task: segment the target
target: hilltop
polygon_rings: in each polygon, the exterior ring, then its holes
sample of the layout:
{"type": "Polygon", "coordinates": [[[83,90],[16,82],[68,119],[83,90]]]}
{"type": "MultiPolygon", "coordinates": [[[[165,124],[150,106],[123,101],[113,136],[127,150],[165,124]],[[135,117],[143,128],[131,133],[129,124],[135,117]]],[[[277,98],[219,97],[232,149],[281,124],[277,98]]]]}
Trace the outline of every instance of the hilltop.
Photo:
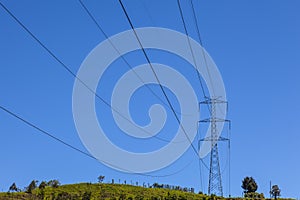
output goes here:
{"type": "Polygon", "coordinates": [[[0,200],[11,199],[53,199],[57,200],[68,199],[86,199],[84,200],[93,199],[123,199],[121,200],[130,199],[137,199],[135,200],[149,199],[153,200],[160,199],[170,199],[174,200],[178,199],[182,200],[187,199],[206,199],[208,196],[201,194],[195,194],[190,192],[186,192],[168,189],[156,188],[146,188],[138,186],[127,185],[119,184],[103,184],[80,183],[76,184],[63,185],[56,188],[51,187],[47,187],[42,190],[37,188],[32,191],[32,195],[24,192],[6,193],[0,193],[0,200]]]}
{"type": "MultiPolygon", "coordinates": [[[[40,200],[38,199],[69,200],[76,199],[85,200],[94,199],[129,200],[140,200],[144,199],[155,200],[188,200],[197,199],[201,200],[220,199],[227,199],[223,198],[214,196],[209,196],[202,194],[195,194],[191,192],[187,192],[175,190],[159,188],[148,188],[137,186],[118,184],[101,184],[81,183],[77,184],[62,185],[56,188],[50,187],[48,186],[43,189],[34,189],[31,194],[23,192],[5,193],[0,193],[0,200],[17,199],[21,199],[26,200],[33,199],[40,200]]],[[[233,198],[236,200],[242,199],[244,198],[233,198]]]]}

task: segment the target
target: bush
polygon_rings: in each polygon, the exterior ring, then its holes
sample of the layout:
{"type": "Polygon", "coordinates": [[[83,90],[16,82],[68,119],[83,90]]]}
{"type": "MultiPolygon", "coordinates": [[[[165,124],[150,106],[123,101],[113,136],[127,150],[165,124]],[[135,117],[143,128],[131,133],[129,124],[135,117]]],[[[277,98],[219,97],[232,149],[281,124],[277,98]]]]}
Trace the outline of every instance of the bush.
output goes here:
{"type": "Polygon", "coordinates": [[[62,192],[60,193],[56,196],[55,200],[68,200],[73,199],[72,195],[66,192],[62,192]]]}
{"type": "Polygon", "coordinates": [[[124,193],[120,194],[119,200],[126,200],[126,194],[122,194],[124,193]]]}
{"type": "Polygon", "coordinates": [[[58,188],[60,186],[60,182],[57,180],[50,180],[47,185],[54,188],[58,188]]]}
{"type": "Polygon", "coordinates": [[[82,197],[82,200],[90,200],[91,198],[91,194],[93,193],[89,192],[85,192],[82,197]]]}
{"type": "Polygon", "coordinates": [[[134,199],[137,200],[143,200],[145,198],[141,195],[139,194],[137,195],[136,195],[134,199]]]}
{"type": "Polygon", "coordinates": [[[264,194],[260,193],[262,194],[260,194],[256,192],[248,192],[250,193],[245,193],[245,198],[260,199],[264,199],[264,194]]]}

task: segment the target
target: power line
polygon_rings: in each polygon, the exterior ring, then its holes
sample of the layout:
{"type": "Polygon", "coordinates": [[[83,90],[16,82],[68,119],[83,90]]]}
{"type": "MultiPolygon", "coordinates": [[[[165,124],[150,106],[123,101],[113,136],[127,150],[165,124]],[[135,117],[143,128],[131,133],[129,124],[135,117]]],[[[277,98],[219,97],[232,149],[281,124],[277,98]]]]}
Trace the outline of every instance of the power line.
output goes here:
{"type": "MultiPolygon", "coordinates": [[[[212,79],[208,65],[205,51],[204,50],[203,43],[199,28],[194,6],[193,1],[194,0],[190,0],[190,4],[191,4],[194,21],[196,28],[198,37],[200,44],[202,47],[201,49],[202,55],[204,59],[204,63],[208,73],[210,82],[212,83],[212,79]]],[[[228,161],[229,167],[229,196],[230,194],[230,155],[230,137],[228,140],[228,155],[225,167],[222,173],[223,173],[226,168],[228,161]]],[[[180,5],[180,1],[178,0],[178,4],[181,16],[186,34],[188,36],[188,34],[187,29],[185,24],[183,15],[182,10],[180,5]]],[[[191,47],[189,37],[188,38],[188,40],[192,54],[193,57],[193,51],[191,47]]],[[[231,128],[230,120],[229,123],[229,132],[231,128]]],[[[208,107],[208,108],[211,114],[212,114],[212,112],[209,106],[208,107]]],[[[201,167],[199,164],[199,168],[201,171],[201,167]]],[[[213,90],[213,94],[214,92],[214,88],[212,88],[213,90]]],[[[203,96],[206,97],[206,95],[203,96]]],[[[195,61],[194,57],[193,58],[195,61]]],[[[199,80],[201,81],[200,78],[199,80]]]]}
{"type": "MultiPolygon", "coordinates": [[[[205,91],[200,75],[199,70],[195,57],[193,49],[191,45],[190,37],[189,36],[186,25],[184,18],[182,9],[179,0],[177,0],[177,4],[179,9],[181,19],[187,39],[190,51],[191,51],[192,58],[195,66],[195,69],[200,86],[204,99],[207,98],[205,91]]],[[[200,160],[199,158],[198,164],[200,176],[200,184],[203,192],[202,174],[201,163],[202,162],[203,164],[206,168],[208,171],[208,167],[203,160],[202,160],[199,155],[200,160]]],[[[199,129],[199,123],[197,123],[197,128],[198,126],[197,132],[199,129]]],[[[198,145],[198,151],[200,148],[200,142],[198,145]]],[[[210,112],[210,109],[208,105],[208,109],[210,112]]],[[[201,48],[203,52],[202,46],[201,44],[201,48]]],[[[199,139],[198,140],[199,142],[199,139]]]]}
{"type": "MultiPolygon", "coordinates": [[[[212,187],[213,188],[216,186],[214,182],[210,180],[215,180],[212,178],[216,177],[218,181],[218,188],[221,192],[221,196],[223,196],[221,181],[221,177],[220,170],[218,154],[217,145],[214,145],[211,150],[210,166],[209,173],[209,184],[208,191],[209,195],[212,187]],[[214,172],[215,168],[212,167],[213,163],[217,168],[218,169],[217,173],[214,172]]],[[[180,0],[177,0],[177,2],[184,28],[185,32],[187,36],[188,43],[190,48],[194,63],[195,64],[197,69],[199,69],[198,68],[193,50],[188,33],[181,6],[180,4],[180,0]]],[[[211,77],[209,71],[205,54],[203,47],[202,41],[196,18],[196,17],[193,5],[192,0],[190,0],[191,4],[192,4],[194,21],[196,25],[198,36],[200,41],[202,54],[204,58],[205,65],[209,75],[210,80],[211,82],[211,77]]],[[[207,104],[208,109],[210,112],[210,114],[213,119],[215,118],[215,106],[213,103],[211,107],[207,104]]],[[[198,70],[196,70],[198,77],[199,83],[200,83],[204,98],[206,99],[208,98],[205,93],[204,89],[198,70]]],[[[213,135],[216,131],[216,129],[213,129],[215,126],[214,120],[211,122],[212,126],[212,136],[210,137],[214,137],[213,135]]],[[[199,162],[200,180],[202,183],[202,178],[200,161],[199,162]]],[[[199,147],[200,145],[200,139],[199,141],[199,147]]]]}
{"type": "Polygon", "coordinates": [[[16,118],[29,126],[35,129],[49,137],[62,144],[80,153],[93,159],[97,159],[91,155],[79,149],[78,148],[71,145],[55,136],[46,131],[30,122],[4,107],[0,105],[0,109],[1,109],[15,118],[16,118]]]}
{"type": "MultiPolygon", "coordinates": [[[[198,24],[198,20],[196,15],[193,0],[190,0],[190,4],[192,9],[193,17],[196,28],[197,33],[199,41],[202,47],[202,53],[207,71],[209,76],[210,81],[212,82],[212,79],[208,65],[206,55],[204,51],[204,47],[200,31],[198,24]]],[[[231,196],[231,156],[230,144],[231,138],[231,123],[230,119],[225,121],[229,122],[229,128],[228,145],[228,153],[227,160],[225,166],[226,166],[228,161],[229,172],[228,177],[229,175],[228,180],[229,185],[228,188],[229,192],[229,196],[231,196]]],[[[224,173],[226,167],[224,167],[222,174],[223,173],[224,173]]],[[[228,110],[228,105],[227,103],[226,109],[228,110]]],[[[222,112],[222,109],[219,110],[222,112]]],[[[212,88],[213,90],[215,89],[213,88],[212,88]]]]}
{"type": "MultiPolygon", "coordinates": [[[[181,1],[177,0],[177,4],[180,12],[180,14],[184,28],[187,38],[189,47],[191,51],[191,56],[192,54],[193,61],[196,67],[196,71],[200,85],[204,98],[206,98],[206,96],[203,84],[201,80],[200,74],[199,73],[197,69],[198,69],[197,63],[196,62],[195,55],[194,55],[190,40],[186,26],[181,7],[180,2],[181,1]]],[[[205,167],[208,171],[209,170],[208,166],[206,164],[200,156],[198,154],[199,159],[205,167]]],[[[199,168],[201,171],[201,167],[199,164],[199,168]]],[[[200,177],[202,181],[202,176],[203,175],[200,175],[201,177],[200,177]]],[[[209,105],[208,108],[209,110],[209,105]]]]}
{"type": "MultiPolygon", "coordinates": [[[[203,95],[204,99],[208,98],[207,97],[200,75],[198,71],[198,65],[197,65],[193,49],[191,45],[190,38],[187,29],[183,14],[182,8],[181,7],[180,2],[181,1],[177,0],[178,8],[179,8],[180,16],[182,21],[186,36],[187,36],[188,44],[190,49],[194,64],[195,64],[196,68],[196,72],[198,79],[203,95]]],[[[207,69],[208,71],[208,67],[204,50],[203,49],[202,41],[200,36],[199,35],[200,39],[200,43],[202,52],[207,69]]],[[[211,111],[209,106],[207,106],[207,107],[210,113],[211,111]]],[[[199,34],[201,33],[198,30],[199,34]]]]}
{"type": "Polygon", "coordinates": [[[139,1],[140,5],[141,3],[143,7],[145,11],[145,12],[148,16],[150,20],[150,22],[155,26],[153,27],[157,26],[155,22],[155,21],[151,15],[151,13],[149,9],[148,10],[148,6],[147,6],[145,1],[139,1]]]}
{"type": "MultiPolygon", "coordinates": [[[[193,0],[190,0],[190,2],[192,9],[193,17],[196,28],[197,33],[199,41],[202,47],[203,47],[202,37],[201,36],[198,24],[198,22],[195,11],[194,7],[193,0]]],[[[205,57],[206,60],[205,54],[202,55],[205,57]]],[[[203,52],[204,54],[204,51],[203,52]]]]}
{"type": "MultiPolygon", "coordinates": [[[[143,53],[154,75],[158,84],[159,84],[160,88],[168,103],[170,108],[171,108],[172,112],[176,119],[180,127],[183,131],[185,135],[192,147],[192,148],[197,156],[198,157],[200,158],[204,165],[204,162],[200,157],[196,149],[188,135],[185,130],[181,123],[179,118],[176,113],[173,106],[172,106],[171,102],[166,93],[162,85],[161,84],[159,79],[155,71],[147,54],[136,32],[132,22],[127,12],[125,7],[122,2],[122,0],[119,0],[119,2],[126,17],[131,27],[143,53]]],[[[207,169],[209,168],[206,165],[207,169]]]]}
{"type": "Polygon", "coordinates": [[[140,173],[132,172],[126,169],[121,168],[108,162],[101,160],[100,160],[96,158],[90,154],[70,144],[59,138],[47,131],[43,129],[29,121],[17,114],[8,109],[3,106],[0,105],[0,109],[7,113],[8,114],[24,123],[34,129],[47,136],[51,138],[57,142],[62,144],[67,147],[72,149],[81,154],[90,158],[104,163],[112,167],[128,173],[130,173],[143,176],[154,177],[165,177],[174,175],[179,173],[188,167],[192,162],[193,161],[190,162],[181,169],[173,173],[165,175],[157,176],[144,173],[140,173]]]}
{"type": "MultiPolygon", "coordinates": [[[[203,186],[203,180],[202,171],[201,162],[199,158],[198,163],[198,164],[200,179],[200,187],[202,192],[204,191],[203,186]]],[[[199,121],[197,124],[197,132],[198,132],[197,136],[198,146],[198,150],[200,150],[200,142],[199,142],[201,138],[201,134],[199,130],[200,129],[199,126],[199,121]]]]}
{"type": "MultiPolygon", "coordinates": [[[[48,54],[52,57],[69,73],[81,83],[91,92],[106,105],[108,106],[114,111],[126,120],[131,123],[131,121],[125,117],[111,106],[111,105],[102,98],[95,92],[86,84],[62,61],[40,40],[14,15],[11,11],[0,2],[1,7],[27,32],[48,54]]],[[[35,125],[13,113],[1,106],[1,109],[22,121],[28,125],[45,134],[68,147],[73,149],[89,157],[97,160],[96,158],[89,154],[67,143],[35,125]]],[[[171,104],[169,100],[168,102],[179,123],[180,127],[184,130],[176,114],[174,109],[171,104]]],[[[185,131],[184,131],[196,154],[198,155],[197,151],[196,150],[190,139],[187,135],[185,131]]],[[[153,175],[142,174],[138,174],[140,175],[151,176],[153,175]]],[[[139,127],[138,128],[145,132],[148,132],[143,129],[139,127]]],[[[168,98],[165,92],[164,93],[164,94],[167,100],[168,100],[168,98]]],[[[155,177],[165,177],[163,176],[152,176],[155,177]]],[[[170,174],[173,175],[179,172],[174,172],[176,173],[170,174]]],[[[145,55],[147,55],[144,49],[145,55]]],[[[160,83],[163,92],[164,91],[161,85],[160,83]]],[[[119,168],[115,166],[114,166],[112,167],[119,168]]],[[[156,75],[157,79],[159,78],[156,75]]],[[[135,173],[133,172],[128,172],[131,173],[135,173]]],[[[149,57],[148,60],[150,62],[149,57]]],[[[120,169],[123,170],[125,169],[120,169]]]]}
{"type": "MultiPolygon", "coordinates": [[[[193,0],[190,0],[190,2],[192,9],[193,17],[196,28],[197,33],[200,44],[202,47],[202,53],[204,60],[205,66],[207,70],[211,84],[213,86],[212,81],[212,79],[208,65],[206,55],[204,51],[204,48],[202,39],[199,28],[198,23],[198,22],[195,11],[194,7],[193,0]]],[[[214,86],[213,88],[212,86],[213,94],[214,92],[214,86]]]]}
{"type": "MultiPolygon", "coordinates": [[[[207,60],[206,54],[204,50],[204,47],[200,31],[198,24],[198,21],[195,11],[193,0],[190,0],[190,5],[191,3],[192,10],[194,21],[195,24],[198,37],[200,43],[203,48],[202,49],[202,53],[204,60],[205,66],[207,70],[209,76],[209,80],[212,86],[213,86],[212,81],[212,79],[208,65],[207,60]]],[[[219,111],[221,111],[224,115],[224,113],[221,108],[219,111]]],[[[214,87],[212,87],[213,93],[215,93],[214,91],[214,87]]],[[[220,105],[219,106],[220,108],[220,105]]]]}
{"type": "MultiPolygon", "coordinates": [[[[80,5],[81,5],[84,10],[88,15],[96,26],[105,37],[113,48],[119,54],[121,58],[125,63],[128,67],[128,68],[132,70],[133,72],[144,85],[155,97],[161,101],[164,105],[169,106],[169,105],[164,102],[143,80],[141,76],[139,76],[139,75],[134,69],[120,52],[116,46],[114,44],[109,37],[105,32],[101,26],[97,21],[86,5],[84,3],[82,0],[79,0],[80,5]]],[[[181,112],[175,111],[178,113],[180,113],[181,112]]]]}
{"type": "MultiPolygon", "coordinates": [[[[186,165],[181,169],[173,173],[165,175],[157,176],[143,173],[139,173],[128,171],[127,169],[123,169],[119,167],[105,161],[99,160],[93,156],[66,142],[62,140],[50,133],[46,131],[34,124],[16,114],[15,113],[0,105],[0,109],[1,109],[7,113],[31,127],[37,130],[45,135],[66,146],[88,157],[93,159],[104,163],[115,168],[125,172],[134,174],[139,175],[151,177],[166,177],[174,175],[179,173],[186,169],[192,162],[192,161],[186,165]]],[[[96,93],[91,89],[79,78],[78,78],[76,74],[72,72],[72,70],[66,65],[45,45],[19,20],[13,13],[0,2],[1,7],[27,32],[37,43],[41,46],[62,66],[73,76],[83,84],[87,89],[95,94],[95,96],[112,109],[122,117],[127,120],[131,123],[129,119],[128,119],[122,115],[117,111],[108,103],[96,93]]],[[[146,131],[142,129],[142,130],[146,132],[146,131]]]]}
{"type": "Polygon", "coordinates": [[[205,93],[204,87],[202,82],[201,79],[198,69],[198,65],[197,65],[195,57],[191,44],[189,35],[187,29],[185,21],[183,15],[182,9],[180,3],[180,2],[181,1],[177,0],[178,8],[179,8],[180,16],[182,21],[186,36],[187,36],[188,44],[191,51],[191,56],[192,54],[193,61],[196,67],[196,71],[199,83],[204,97],[205,98],[207,97],[205,93]]]}
{"type": "MultiPolygon", "coordinates": [[[[121,117],[142,131],[150,135],[152,135],[152,134],[140,127],[133,123],[126,117],[117,110],[114,108],[106,101],[94,91],[83,81],[62,61],[40,40],[17,18],[11,11],[0,2],[1,7],[21,26],[43,49],[52,57],[69,73],[82,84],[100,100],[106,105],[119,115],[121,117]]],[[[162,141],[166,142],[170,142],[170,141],[160,138],[156,137],[158,136],[152,136],[162,141]]]]}

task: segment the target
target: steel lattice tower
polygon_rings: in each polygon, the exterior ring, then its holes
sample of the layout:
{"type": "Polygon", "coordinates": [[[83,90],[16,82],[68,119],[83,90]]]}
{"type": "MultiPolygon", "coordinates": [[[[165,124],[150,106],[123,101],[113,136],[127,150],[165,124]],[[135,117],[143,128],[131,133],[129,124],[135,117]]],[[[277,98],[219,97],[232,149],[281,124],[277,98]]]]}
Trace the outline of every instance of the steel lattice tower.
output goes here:
{"type": "Polygon", "coordinates": [[[228,141],[229,139],[222,137],[218,137],[217,123],[224,122],[229,122],[229,120],[217,118],[217,111],[216,106],[219,104],[227,104],[227,102],[225,101],[220,100],[217,98],[209,98],[205,101],[199,103],[201,104],[205,104],[209,105],[210,115],[210,119],[200,120],[200,123],[210,123],[210,130],[211,128],[210,136],[200,140],[201,141],[209,141],[211,145],[210,160],[209,176],[208,193],[209,195],[214,194],[219,196],[223,196],[222,178],[221,174],[219,157],[218,146],[218,142],[221,141],[228,141]]]}

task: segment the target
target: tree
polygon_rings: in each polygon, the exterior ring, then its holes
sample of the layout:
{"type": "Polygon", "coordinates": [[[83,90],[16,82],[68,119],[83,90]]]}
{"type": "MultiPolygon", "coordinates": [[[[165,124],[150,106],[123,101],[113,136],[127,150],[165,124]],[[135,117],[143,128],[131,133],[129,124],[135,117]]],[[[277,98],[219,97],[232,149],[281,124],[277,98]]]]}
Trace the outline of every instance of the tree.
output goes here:
{"type": "Polygon", "coordinates": [[[39,189],[43,190],[47,185],[48,184],[44,181],[42,181],[39,186],[39,189]]]}
{"type": "Polygon", "coordinates": [[[17,192],[20,191],[17,187],[15,183],[14,183],[9,187],[9,191],[13,192],[17,192]]]}
{"type": "Polygon", "coordinates": [[[154,188],[158,188],[159,186],[159,184],[157,183],[155,183],[151,186],[154,188]]]}
{"type": "Polygon", "coordinates": [[[257,191],[258,187],[258,186],[255,180],[251,177],[245,177],[243,181],[242,182],[242,186],[240,186],[244,189],[244,193],[252,193],[257,191]]]}
{"type": "Polygon", "coordinates": [[[278,185],[273,185],[271,191],[270,192],[273,198],[274,197],[276,200],[278,196],[279,198],[281,190],[279,189],[278,185]]]}
{"type": "Polygon", "coordinates": [[[105,177],[106,176],[100,175],[98,178],[98,182],[101,183],[104,181],[105,177]]]}
{"type": "Polygon", "coordinates": [[[35,180],[33,180],[26,189],[26,193],[27,193],[31,194],[34,189],[36,189],[37,185],[37,181],[35,180]]]}
{"type": "Polygon", "coordinates": [[[48,182],[48,186],[55,188],[58,188],[60,186],[60,182],[57,180],[51,180],[48,182]]]}

